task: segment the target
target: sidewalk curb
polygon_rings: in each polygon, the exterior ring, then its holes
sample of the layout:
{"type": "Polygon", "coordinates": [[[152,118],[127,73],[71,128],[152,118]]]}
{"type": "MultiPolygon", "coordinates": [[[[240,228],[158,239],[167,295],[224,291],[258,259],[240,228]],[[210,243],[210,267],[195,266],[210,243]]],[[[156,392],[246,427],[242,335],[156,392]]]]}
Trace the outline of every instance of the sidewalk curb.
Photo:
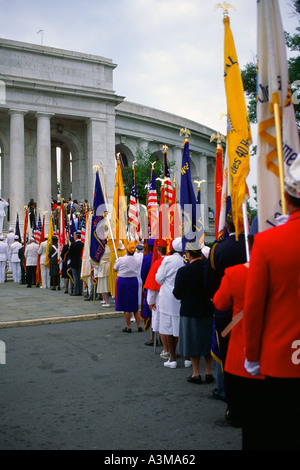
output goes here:
{"type": "Polygon", "coordinates": [[[26,320],[13,321],[9,322],[0,322],[0,329],[19,327],[34,326],[41,325],[54,324],[75,322],[84,321],[95,320],[109,318],[119,318],[123,317],[123,313],[117,312],[103,312],[105,313],[79,315],[73,316],[55,317],[26,320]]]}

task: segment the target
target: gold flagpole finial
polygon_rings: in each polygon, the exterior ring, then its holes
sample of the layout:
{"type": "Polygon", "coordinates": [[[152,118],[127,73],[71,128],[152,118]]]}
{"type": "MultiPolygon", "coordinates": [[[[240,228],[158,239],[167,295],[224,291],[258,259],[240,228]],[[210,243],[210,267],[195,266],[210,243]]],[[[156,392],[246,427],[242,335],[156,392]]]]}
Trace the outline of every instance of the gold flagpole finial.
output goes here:
{"type": "Polygon", "coordinates": [[[180,136],[185,135],[185,140],[189,140],[187,139],[191,136],[191,132],[186,128],[181,128],[180,132],[180,136]]]}
{"type": "Polygon", "coordinates": [[[206,183],[206,180],[200,180],[202,181],[194,180],[194,184],[195,182],[197,184],[199,189],[200,189],[202,183],[206,183]]]}
{"type": "Polygon", "coordinates": [[[119,151],[116,155],[117,162],[118,161],[120,161],[121,154],[119,151]]]}
{"type": "Polygon", "coordinates": [[[25,212],[28,208],[27,204],[25,207],[24,205],[24,207],[25,212]]]}
{"type": "Polygon", "coordinates": [[[221,148],[222,141],[225,142],[226,142],[226,140],[224,136],[218,132],[216,133],[214,133],[211,135],[210,142],[213,142],[215,139],[217,142],[217,148],[221,148]]]}
{"type": "Polygon", "coordinates": [[[133,169],[135,169],[135,165],[136,161],[133,161],[132,168],[133,169]]]}
{"type": "Polygon", "coordinates": [[[228,9],[231,8],[235,10],[236,12],[236,8],[231,4],[226,3],[228,2],[223,2],[222,4],[220,3],[215,5],[214,10],[219,9],[217,8],[222,8],[223,10],[223,15],[224,17],[228,17],[228,9]]]}
{"type": "Polygon", "coordinates": [[[157,162],[156,161],[151,164],[152,166],[153,171],[154,169],[154,167],[157,162]]]}
{"type": "Polygon", "coordinates": [[[93,168],[94,169],[97,171],[98,171],[100,167],[98,166],[100,165],[94,165],[93,168]]]}
{"type": "Polygon", "coordinates": [[[164,152],[167,152],[168,148],[168,146],[167,145],[163,145],[162,149],[163,149],[164,152]]]}

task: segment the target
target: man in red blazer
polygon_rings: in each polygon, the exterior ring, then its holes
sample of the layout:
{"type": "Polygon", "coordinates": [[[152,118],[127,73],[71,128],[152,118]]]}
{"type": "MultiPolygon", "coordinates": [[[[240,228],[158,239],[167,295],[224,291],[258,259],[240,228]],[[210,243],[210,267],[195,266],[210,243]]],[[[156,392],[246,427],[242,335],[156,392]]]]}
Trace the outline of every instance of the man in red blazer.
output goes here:
{"type": "Polygon", "coordinates": [[[300,423],[300,154],[285,180],[285,197],[289,218],[285,224],[260,233],[255,236],[251,256],[250,266],[246,288],[244,310],[244,327],[246,360],[245,364],[246,370],[254,375],[260,372],[266,376],[265,394],[256,398],[264,401],[264,413],[257,425],[265,429],[265,442],[258,444],[263,449],[300,449],[299,427],[300,423]]]}

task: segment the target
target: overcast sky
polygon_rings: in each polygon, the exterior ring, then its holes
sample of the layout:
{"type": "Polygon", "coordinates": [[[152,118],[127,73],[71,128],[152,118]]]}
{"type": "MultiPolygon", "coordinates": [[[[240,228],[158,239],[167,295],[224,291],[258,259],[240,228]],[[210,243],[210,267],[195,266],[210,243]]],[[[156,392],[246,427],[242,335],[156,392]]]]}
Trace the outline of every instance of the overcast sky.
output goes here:
{"type": "MultiPolygon", "coordinates": [[[[112,59],[117,65],[114,75],[114,88],[117,94],[123,96],[129,101],[160,109],[199,122],[225,134],[226,130],[226,118],[220,119],[221,112],[226,109],[223,74],[224,30],[222,9],[213,10],[218,0],[42,0],[0,0],[0,15],[1,27],[0,34],[2,38],[40,44],[48,46],[92,54],[112,59]],[[42,28],[43,34],[37,34],[42,28]]],[[[228,0],[237,10],[230,9],[230,22],[239,62],[241,69],[256,56],[256,0],[228,0]]],[[[297,24],[296,18],[291,16],[291,0],[279,0],[284,29],[293,33],[297,24]]]]}

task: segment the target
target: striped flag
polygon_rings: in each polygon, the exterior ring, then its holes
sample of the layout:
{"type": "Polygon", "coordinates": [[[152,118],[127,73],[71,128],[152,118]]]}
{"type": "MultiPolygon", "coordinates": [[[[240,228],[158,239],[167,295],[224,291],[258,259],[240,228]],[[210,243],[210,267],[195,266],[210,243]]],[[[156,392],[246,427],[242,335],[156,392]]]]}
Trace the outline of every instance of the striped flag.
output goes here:
{"type": "Polygon", "coordinates": [[[83,218],[81,230],[81,242],[84,243],[85,243],[86,231],[86,220],[87,212],[85,212],[83,216],[83,218]]]}
{"type": "Polygon", "coordinates": [[[150,185],[148,193],[148,199],[147,203],[148,209],[148,221],[150,233],[150,237],[157,238],[158,238],[158,221],[159,223],[158,214],[158,204],[156,186],[155,172],[154,168],[152,168],[151,173],[151,178],[150,185]]]}
{"type": "Polygon", "coordinates": [[[135,241],[138,242],[139,240],[141,228],[140,221],[139,204],[135,175],[135,169],[133,166],[132,171],[132,184],[130,198],[130,204],[128,217],[128,221],[129,223],[132,227],[132,236],[135,241]]]}
{"type": "Polygon", "coordinates": [[[173,199],[173,188],[172,183],[170,177],[170,173],[168,163],[167,151],[165,150],[164,149],[163,156],[163,177],[165,181],[164,186],[165,190],[164,193],[165,201],[169,204],[171,204],[173,199]]]}
{"type": "Polygon", "coordinates": [[[257,102],[258,137],[257,154],[257,171],[258,175],[257,186],[259,232],[276,225],[276,217],[283,213],[282,206],[285,202],[281,200],[282,193],[280,185],[281,180],[280,175],[281,168],[285,176],[289,168],[300,152],[299,136],[296,122],[289,81],[286,47],[278,0],[261,0],[257,3],[258,51],[257,102]],[[275,116],[274,110],[278,103],[280,108],[281,120],[281,135],[276,136],[275,116]],[[277,144],[276,137],[282,139],[283,159],[283,168],[278,159],[277,144]]]}
{"type": "Polygon", "coordinates": [[[35,239],[37,244],[40,244],[41,240],[42,225],[40,215],[39,216],[38,221],[38,226],[34,220],[33,231],[33,236],[35,239]]]}

